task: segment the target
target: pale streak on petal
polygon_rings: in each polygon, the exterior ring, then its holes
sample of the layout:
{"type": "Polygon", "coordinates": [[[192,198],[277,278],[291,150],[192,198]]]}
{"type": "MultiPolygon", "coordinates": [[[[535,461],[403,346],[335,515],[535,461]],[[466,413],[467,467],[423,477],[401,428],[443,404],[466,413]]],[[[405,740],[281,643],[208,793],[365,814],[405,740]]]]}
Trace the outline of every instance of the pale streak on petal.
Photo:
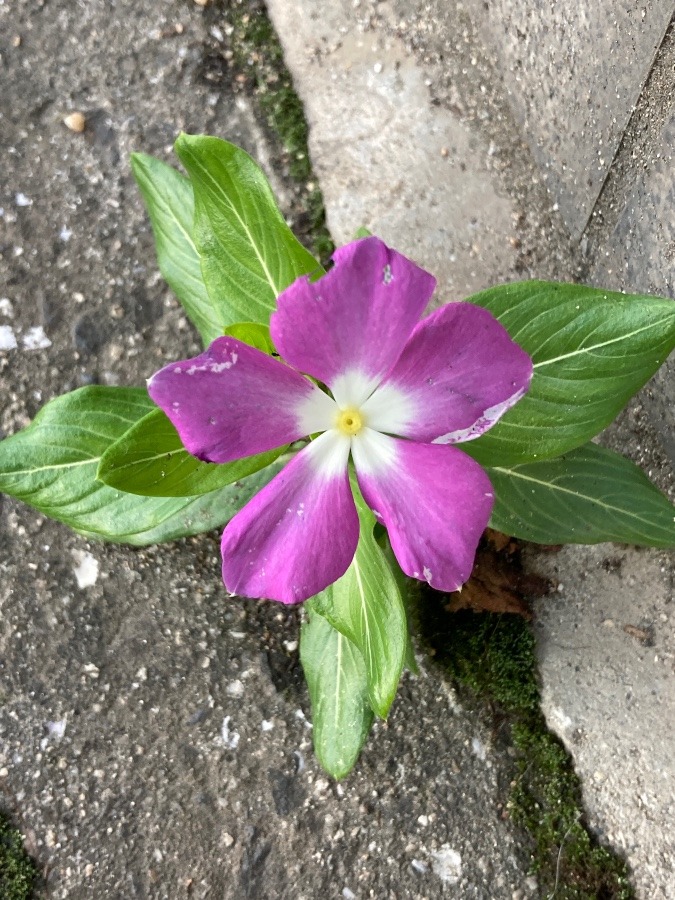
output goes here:
{"type": "Polygon", "coordinates": [[[369,427],[377,431],[392,434],[398,434],[402,432],[414,422],[417,417],[418,410],[414,399],[399,388],[392,384],[386,384],[376,389],[362,406],[361,411],[369,427]]]}
{"type": "Polygon", "coordinates": [[[430,443],[439,444],[451,444],[473,440],[479,437],[496,423],[528,390],[529,384],[522,388],[506,400],[485,410],[481,417],[468,428],[456,430],[437,437],[430,443]]]}
{"type": "Polygon", "coordinates": [[[313,391],[297,403],[296,412],[300,429],[307,435],[328,430],[334,426],[339,410],[335,400],[319,389],[315,387],[313,391]]]}
{"type": "Polygon", "coordinates": [[[354,464],[358,472],[370,476],[382,475],[393,467],[396,462],[397,455],[395,442],[389,437],[368,427],[364,427],[360,432],[351,439],[354,464]]]}
{"type": "Polygon", "coordinates": [[[508,333],[489,311],[468,303],[458,302],[449,304],[433,313],[418,324],[393,367],[388,372],[377,392],[392,385],[409,397],[415,405],[415,414],[409,422],[396,429],[397,435],[425,443],[433,441],[448,443],[477,437],[491,426],[526,390],[532,375],[532,362],[527,353],[513,341],[508,333]]]}
{"type": "Polygon", "coordinates": [[[360,408],[372,393],[377,385],[377,380],[358,370],[351,370],[343,373],[334,378],[331,385],[331,391],[339,408],[343,409],[351,407],[360,408]]]}
{"type": "Polygon", "coordinates": [[[247,597],[264,597],[290,604],[301,602],[324,589],[343,575],[352,560],[358,542],[359,522],[350,485],[347,466],[350,440],[333,430],[323,434],[293,457],[286,467],[231,519],[224,531],[221,543],[223,580],[228,591],[247,597]]]}
{"type": "Polygon", "coordinates": [[[305,451],[309,454],[314,470],[327,480],[334,478],[347,469],[351,440],[347,435],[333,428],[323,433],[308,445],[305,451]]]}

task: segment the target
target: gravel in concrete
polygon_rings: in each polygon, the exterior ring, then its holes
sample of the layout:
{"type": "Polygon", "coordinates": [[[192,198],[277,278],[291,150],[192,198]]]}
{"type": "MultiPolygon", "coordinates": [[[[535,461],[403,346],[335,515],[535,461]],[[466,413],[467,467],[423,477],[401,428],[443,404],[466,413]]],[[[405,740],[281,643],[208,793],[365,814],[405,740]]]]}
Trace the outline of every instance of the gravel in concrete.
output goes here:
{"type": "MultiPolygon", "coordinates": [[[[232,601],[220,585],[217,534],[137,551],[88,542],[4,496],[0,501],[0,794],[46,877],[41,896],[59,899],[182,898],[437,897],[451,891],[460,897],[500,900],[537,895],[537,885],[528,874],[529,851],[503,812],[513,761],[481,725],[460,708],[437,671],[405,681],[388,725],[378,725],[355,773],[338,787],[321,772],[312,757],[308,702],[297,658],[297,616],[271,604],[232,601]]],[[[252,104],[232,83],[226,59],[204,51],[208,33],[218,26],[212,10],[176,0],[155,4],[26,0],[0,6],[3,83],[0,132],[4,165],[0,190],[0,278],[1,282],[0,427],[6,436],[27,424],[44,401],[88,382],[139,384],[165,361],[197,351],[196,337],[157,274],[149,226],[129,169],[129,151],[140,150],[165,157],[179,129],[227,136],[270,165],[270,173],[285,202],[292,194],[252,104]],[[63,120],[77,111],[85,117],[83,132],[63,120]]],[[[461,245],[468,245],[469,224],[463,221],[461,245]]]]}

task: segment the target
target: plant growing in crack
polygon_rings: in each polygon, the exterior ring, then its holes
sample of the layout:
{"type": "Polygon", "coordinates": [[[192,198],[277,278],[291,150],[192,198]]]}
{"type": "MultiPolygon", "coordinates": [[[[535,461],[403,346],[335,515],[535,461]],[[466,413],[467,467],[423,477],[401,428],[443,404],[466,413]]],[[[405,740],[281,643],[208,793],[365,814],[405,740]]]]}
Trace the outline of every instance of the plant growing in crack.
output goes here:
{"type": "Polygon", "coordinates": [[[88,536],[143,546],[223,526],[223,581],[231,594],[307,605],[301,636],[301,658],[312,700],[315,751],[326,770],[339,779],[352,769],[375,716],[387,718],[404,667],[414,668],[406,607],[406,577],[416,578],[441,591],[457,591],[469,576],[479,538],[487,525],[516,537],[548,544],[613,540],[657,547],[675,547],[675,508],[632,462],[592,442],[675,349],[675,308],[670,300],[613,293],[577,285],[529,282],[498,286],[422,317],[436,283],[431,275],[369,234],[338,250],[327,273],[293,235],[279,212],[264,174],[244,151],[215,137],[181,135],[175,147],[189,177],[154,158],[136,154],[132,165],[151,217],[161,271],[203,339],[206,350],[192,359],[172,362],[151,378],[147,388],[88,386],[47,403],[29,427],[0,443],[0,488],[88,536]]]}

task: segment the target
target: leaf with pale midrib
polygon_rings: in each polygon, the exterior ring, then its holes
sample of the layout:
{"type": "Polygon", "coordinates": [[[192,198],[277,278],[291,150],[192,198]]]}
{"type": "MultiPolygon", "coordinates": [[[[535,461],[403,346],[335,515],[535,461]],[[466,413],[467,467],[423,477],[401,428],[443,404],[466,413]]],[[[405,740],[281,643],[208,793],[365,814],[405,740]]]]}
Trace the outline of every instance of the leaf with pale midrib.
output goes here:
{"type": "Polygon", "coordinates": [[[96,479],[98,464],[106,449],[154,406],[144,389],[103,386],[88,386],[54,399],[44,407],[26,429],[0,442],[0,490],[29,504],[50,517],[65,523],[80,533],[98,538],[138,545],[157,543],[219,527],[231,518],[272,476],[279,467],[273,466],[240,482],[199,497],[171,498],[142,497],[111,488],[96,479]]]}
{"type": "Polygon", "coordinates": [[[307,606],[310,620],[301,628],[300,657],[311,698],[314,749],[321,764],[328,773],[338,780],[345,777],[352,768],[367,737],[373,718],[368,699],[367,682],[364,662],[357,648],[314,609],[310,600],[307,606]]]}
{"type": "Polygon", "coordinates": [[[493,528],[516,537],[546,544],[573,543],[594,543],[612,541],[655,547],[675,547],[675,506],[648,479],[639,467],[621,455],[595,444],[588,444],[558,458],[510,467],[486,468],[495,490],[496,500],[490,524],[493,528]]]}
{"type": "Polygon", "coordinates": [[[201,258],[202,275],[209,295],[228,325],[239,322],[257,322],[267,325],[279,294],[301,275],[322,272],[320,265],[297,240],[281,215],[267,180],[252,158],[238,147],[214,137],[182,134],[176,142],[175,149],[191,179],[195,198],[195,218],[194,239],[201,258]]]}
{"type": "Polygon", "coordinates": [[[556,456],[582,445],[608,425],[629,400],[651,377],[675,347],[675,305],[674,301],[645,296],[632,296],[581,286],[532,281],[499,286],[470,297],[468,301],[491,311],[514,339],[533,358],[534,374],[529,392],[489,431],[477,439],[463,444],[462,449],[484,465],[505,466],[556,456]]]}
{"type": "Polygon", "coordinates": [[[314,607],[339,631],[355,644],[365,662],[369,700],[374,713],[385,719],[395,696],[405,659],[408,639],[407,618],[398,583],[387,561],[385,554],[375,540],[373,530],[376,521],[353,480],[353,487],[360,523],[360,538],[354,558],[345,574],[313,599],[314,607]]]}
{"type": "Polygon", "coordinates": [[[201,269],[201,261],[193,240],[194,216],[194,197],[190,181],[170,166],[158,159],[141,153],[134,153],[131,157],[132,170],[142,194],[152,224],[159,267],[163,276],[178,298],[190,319],[198,330],[206,347],[223,333],[229,321],[219,303],[213,301],[206,290],[201,269]]]}
{"type": "Polygon", "coordinates": [[[281,455],[285,447],[225,464],[215,464],[200,461],[185,450],[177,431],[162,409],[153,409],[127,431],[103,453],[97,471],[97,478],[109,486],[139,495],[161,497],[186,497],[204,494],[241,480],[271,464],[281,455]]]}

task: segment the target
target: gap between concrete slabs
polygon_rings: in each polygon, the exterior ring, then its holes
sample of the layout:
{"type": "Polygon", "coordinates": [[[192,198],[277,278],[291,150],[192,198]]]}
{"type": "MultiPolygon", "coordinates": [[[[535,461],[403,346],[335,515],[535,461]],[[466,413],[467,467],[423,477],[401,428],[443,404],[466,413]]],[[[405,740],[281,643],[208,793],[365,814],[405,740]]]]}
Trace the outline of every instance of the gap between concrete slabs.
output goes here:
{"type": "MultiPolygon", "coordinates": [[[[674,193],[667,115],[656,116],[665,129],[649,136],[661,149],[655,165],[637,147],[634,168],[645,167],[611,234],[595,230],[593,255],[578,242],[603,185],[616,184],[610,167],[644,82],[657,96],[670,78],[649,78],[651,64],[672,13],[662,4],[645,5],[648,27],[641,28],[638,8],[610,4],[545,7],[528,4],[350,3],[315,4],[302,0],[269,0],[268,4],[310,122],[310,146],[335,237],[344,241],[363,223],[437,272],[442,300],[455,299],[500,280],[513,280],[523,263],[513,249],[513,223],[526,213],[546,224],[548,209],[522,209],[523,195],[508,177],[523,164],[513,157],[502,166],[490,165],[492,145],[484,137],[521,126],[519,138],[535,149],[531,176],[548,182],[553,210],[560,208],[573,234],[567,252],[567,276],[589,269],[594,283],[608,279],[624,289],[665,291],[670,283],[667,264],[645,284],[645,266],[671,245],[667,211],[674,193]],[[560,42],[586,16],[584,27],[575,33],[587,49],[597,38],[615,48],[599,69],[576,50],[577,78],[563,84],[557,97],[523,109],[524,97],[541,96],[554,74],[563,70],[570,49],[560,42]],[[546,70],[541,70],[534,49],[518,69],[507,54],[536,37],[546,70]],[[500,49],[493,70],[484,64],[487,53],[477,35],[500,49]],[[558,135],[574,158],[563,166],[551,137],[558,135]],[[516,110],[515,121],[503,113],[503,82],[516,110]],[[525,21],[503,35],[515,15],[525,21]],[[638,234],[627,247],[621,237],[636,230],[638,234]],[[458,71],[452,55],[470,60],[458,71]],[[474,228],[474,242],[463,240],[466,228],[474,228]],[[579,90],[593,97],[588,111],[579,90]],[[621,41],[635,35],[624,53],[621,41]],[[599,77],[601,93],[592,96],[599,77]],[[613,78],[622,89],[610,91],[613,78]],[[636,266],[643,278],[632,278],[636,266]]],[[[591,823],[629,857],[639,895],[650,900],[675,895],[672,856],[675,780],[673,730],[655,726],[675,717],[675,694],[672,604],[674,554],[605,546],[567,549],[557,558],[532,563],[563,582],[560,602],[540,604],[538,630],[546,713],[551,726],[563,737],[583,776],[591,823]],[[655,637],[653,650],[636,643],[641,624],[655,637]]],[[[673,478],[653,427],[635,403],[604,439],[639,461],[672,497],[673,478]]],[[[545,278],[549,269],[540,259],[555,228],[542,226],[526,275],[545,278]]],[[[656,59],[656,72],[668,73],[669,36],[656,59]]],[[[552,251],[564,258],[565,244],[558,239],[552,251]]],[[[503,136],[503,146],[517,147],[516,137],[503,136]]],[[[666,108],[673,96],[667,93],[659,98],[666,108]]]]}

